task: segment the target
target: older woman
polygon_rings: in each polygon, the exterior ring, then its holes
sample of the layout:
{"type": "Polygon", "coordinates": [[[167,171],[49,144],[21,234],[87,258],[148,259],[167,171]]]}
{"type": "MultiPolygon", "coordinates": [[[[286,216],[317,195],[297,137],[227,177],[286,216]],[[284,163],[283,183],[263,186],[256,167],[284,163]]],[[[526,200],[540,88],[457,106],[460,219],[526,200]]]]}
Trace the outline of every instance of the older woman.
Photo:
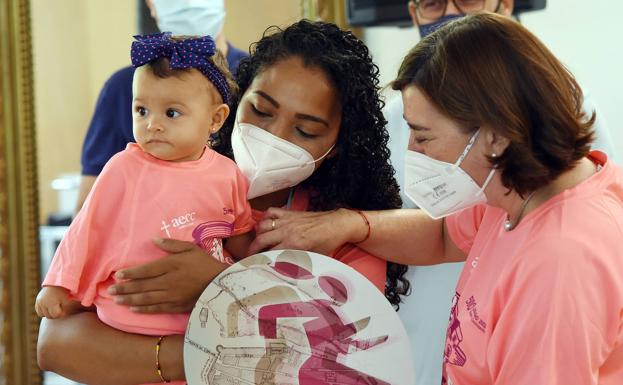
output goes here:
{"type": "MultiPolygon", "coordinates": [[[[423,39],[406,57],[392,86],[401,91],[411,136],[406,158],[406,193],[422,210],[368,212],[372,233],[362,247],[389,260],[412,264],[434,264],[453,261],[467,261],[459,279],[448,326],[444,363],[444,384],[623,384],[623,214],[623,171],[597,151],[590,151],[594,117],[581,113],[582,93],[573,77],[536,37],[516,22],[496,14],[477,14],[454,22],[423,39]]],[[[272,208],[260,226],[263,232],[256,240],[256,248],[276,244],[317,249],[360,237],[368,231],[351,212],[339,211],[311,218],[272,208]],[[331,232],[319,248],[318,229],[331,232]],[[285,236],[299,229],[304,236],[303,241],[285,236]],[[269,220],[279,224],[275,230],[266,228],[269,220]]]]}

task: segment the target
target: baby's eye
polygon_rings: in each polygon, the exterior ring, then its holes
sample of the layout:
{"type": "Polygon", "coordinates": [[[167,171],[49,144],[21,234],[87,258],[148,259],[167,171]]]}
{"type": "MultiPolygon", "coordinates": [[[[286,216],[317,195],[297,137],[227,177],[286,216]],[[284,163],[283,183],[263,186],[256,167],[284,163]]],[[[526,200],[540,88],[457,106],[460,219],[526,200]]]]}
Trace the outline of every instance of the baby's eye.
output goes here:
{"type": "Polygon", "coordinates": [[[176,118],[180,116],[180,113],[177,111],[173,109],[167,109],[166,114],[167,117],[172,118],[176,118]]]}
{"type": "Polygon", "coordinates": [[[135,109],[136,113],[140,116],[146,116],[147,114],[147,109],[141,106],[137,106],[135,109]]]}

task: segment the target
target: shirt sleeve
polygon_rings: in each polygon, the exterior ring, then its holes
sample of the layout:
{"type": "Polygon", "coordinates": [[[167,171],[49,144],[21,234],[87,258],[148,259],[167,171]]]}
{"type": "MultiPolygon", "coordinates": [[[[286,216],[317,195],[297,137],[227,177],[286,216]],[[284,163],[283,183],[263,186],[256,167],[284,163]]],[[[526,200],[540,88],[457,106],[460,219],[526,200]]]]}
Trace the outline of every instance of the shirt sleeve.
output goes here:
{"type": "Polygon", "coordinates": [[[475,238],[485,213],[486,205],[477,205],[461,211],[446,218],[445,223],[446,228],[451,239],[458,248],[466,254],[469,254],[475,238]]]}
{"type": "Polygon", "coordinates": [[[248,186],[248,182],[238,167],[234,165],[234,169],[236,174],[234,190],[232,195],[235,217],[233,235],[237,235],[248,232],[255,226],[255,222],[252,217],[252,210],[247,198],[248,186]]]}
{"type": "Polygon", "coordinates": [[[332,253],[332,257],[341,262],[353,268],[364,276],[382,292],[384,292],[385,288],[387,267],[387,262],[375,256],[368,253],[362,249],[351,244],[346,244],[332,253]]]}
{"type": "Polygon", "coordinates": [[[615,273],[610,272],[589,247],[571,239],[562,240],[558,238],[541,240],[529,246],[512,269],[500,280],[501,284],[494,290],[490,310],[494,316],[491,320],[492,330],[486,352],[493,384],[531,385],[536,384],[560,385],[567,384],[598,384],[600,367],[612,350],[620,330],[621,305],[615,273]]]}
{"type": "Polygon", "coordinates": [[[115,240],[120,247],[123,242],[123,237],[114,231],[120,221],[119,206],[125,195],[125,188],[128,184],[123,174],[123,164],[113,164],[117,158],[113,158],[105,167],[94,185],[83,206],[73,221],[58,247],[47,274],[43,282],[43,286],[58,286],[68,289],[72,298],[79,301],[85,306],[91,306],[94,300],[98,284],[107,280],[119,264],[115,257],[122,258],[118,255],[107,255],[108,246],[111,239],[115,240]]]}
{"type": "Polygon", "coordinates": [[[127,143],[134,141],[132,129],[132,114],[131,110],[132,98],[132,81],[134,70],[130,67],[126,67],[111,76],[103,87],[98,98],[93,116],[83,143],[81,156],[82,174],[96,176],[100,174],[104,166],[113,155],[124,149],[127,143]]]}

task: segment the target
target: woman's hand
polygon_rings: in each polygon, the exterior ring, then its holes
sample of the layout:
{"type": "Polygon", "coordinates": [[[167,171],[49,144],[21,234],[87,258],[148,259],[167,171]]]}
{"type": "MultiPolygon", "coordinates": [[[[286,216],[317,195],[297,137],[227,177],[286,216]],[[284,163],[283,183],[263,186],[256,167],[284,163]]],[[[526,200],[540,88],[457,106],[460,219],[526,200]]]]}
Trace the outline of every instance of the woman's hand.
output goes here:
{"type": "Polygon", "coordinates": [[[143,313],[171,313],[190,312],[206,286],[221,272],[228,267],[215,259],[193,243],[169,239],[157,239],[153,241],[159,248],[172,254],[143,265],[118,271],[114,277],[125,281],[114,285],[109,288],[109,293],[115,296],[115,303],[131,306],[132,311],[143,313]]]}
{"type": "Polygon", "coordinates": [[[316,252],[322,254],[329,255],[336,249],[346,243],[364,239],[367,232],[367,226],[358,213],[348,210],[342,209],[326,212],[299,212],[286,210],[278,208],[271,208],[266,211],[262,220],[257,224],[256,231],[257,235],[249,249],[249,255],[269,249],[296,249],[316,252]]]}

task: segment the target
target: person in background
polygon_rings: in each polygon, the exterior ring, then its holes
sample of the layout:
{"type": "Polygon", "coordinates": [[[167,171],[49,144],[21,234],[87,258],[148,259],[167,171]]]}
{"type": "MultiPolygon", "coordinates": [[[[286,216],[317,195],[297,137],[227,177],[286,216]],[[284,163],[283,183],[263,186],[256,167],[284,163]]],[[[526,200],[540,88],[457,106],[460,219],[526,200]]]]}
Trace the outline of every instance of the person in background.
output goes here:
{"type": "MultiPolygon", "coordinates": [[[[83,143],[81,158],[81,177],[76,212],[81,208],[96,179],[109,159],[115,154],[125,148],[127,143],[134,141],[132,130],[132,82],[134,71],[132,65],[119,70],[108,79],[100,92],[92,119],[83,143]]],[[[227,42],[223,29],[226,14],[223,0],[145,0],[161,31],[171,32],[175,35],[213,36],[217,48],[226,58],[230,71],[234,74],[240,59],[248,55],[227,42]]]]}
{"type": "MultiPolygon", "coordinates": [[[[447,320],[458,277],[464,263],[452,263],[429,266],[410,266],[406,275],[413,286],[411,295],[406,297],[399,313],[414,347],[414,354],[416,378],[418,384],[438,384],[440,380],[447,320]]],[[[414,26],[418,28],[420,35],[424,37],[445,23],[475,12],[485,10],[509,17],[513,14],[514,0],[421,0],[408,2],[408,10],[414,26]]],[[[409,136],[409,130],[404,118],[402,98],[396,97],[388,101],[384,111],[390,137],[391,162],[396,170],[396,178],[401,187],[401,195],[405,208],[414,208],[413,203],[404,196],[404,153],[407,148],[409,136]]],[[[612,159],[617,160],[609,130],[601,114],[597,112],[594,128],[596,137],[591,147],[604,151],[612,159]]],[[[583,108],[589,116],[595,109],[592,98],[585,90],[583,108]]]]}

